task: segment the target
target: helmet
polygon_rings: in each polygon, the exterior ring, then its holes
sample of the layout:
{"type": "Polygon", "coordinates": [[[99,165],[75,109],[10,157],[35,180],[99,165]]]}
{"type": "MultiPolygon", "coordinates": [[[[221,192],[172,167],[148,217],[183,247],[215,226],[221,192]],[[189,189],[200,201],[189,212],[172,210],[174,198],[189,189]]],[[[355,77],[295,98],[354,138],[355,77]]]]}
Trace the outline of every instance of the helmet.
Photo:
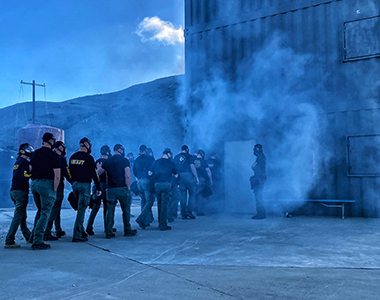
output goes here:
{"type": "Polygon", "coordinates": [[[87,153],[90,154],[91,152],[91,147],[92,145],[90,140],[86,137],[85,137],[81,139],[79,143],[81,147],[85,147],[87,149],[87,153]],[[88,147],[85,145],[88,144],[88,147]]]}
{"type": "Polygon", "coordinates": [[[66,147],[63,141],[57,141],[54,146],[54,149],[58,149],[61,153],[62,156],[66,156],[66,147]],[[62,146],[63,148],[61,151],[62,146]]]}
{"type": "Polygon", "coordinates": [[[108,157],[111,153],[111,150],[109,146],[107,145],[103,145],[100,150],[101,155],[108,155],[108,157]]]}
{"type": "Polygon", "coordinates": [[[33,147],[31,146],[27,143],[24,143],[20,145],[19,150],[19,154],[18,152],[19,157],[22,155],[27,155],[25,156],[30,157],[34,151],[33,147]]]}

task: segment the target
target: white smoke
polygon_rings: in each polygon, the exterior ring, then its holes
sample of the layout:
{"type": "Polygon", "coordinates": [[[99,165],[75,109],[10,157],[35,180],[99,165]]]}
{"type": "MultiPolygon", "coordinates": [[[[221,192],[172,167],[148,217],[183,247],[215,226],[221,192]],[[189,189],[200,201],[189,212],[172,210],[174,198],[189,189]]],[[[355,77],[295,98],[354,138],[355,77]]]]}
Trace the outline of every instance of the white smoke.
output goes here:
{"type": "Polygon", "coordinates": [[[180,44],[180,45],[184,44],[185,39],[184,38],[184,32],[182,26],[179,26],[179,28],[175,28],[175,26],[170,22],[161,20],[159,17],[155,16],[150,18],[146,17],[138,26],[135,32],[140,37],[142,42],[155,41],[162,43],[165,45],[176,45],[180,44]]]}
{"type": "Polygon", "coordinates": [[[236,73],[240,75],[233,83],[227,78],[232,74],[214,67],[210,74],[192,92],[192,97],[198,100],[199,105],[192,117],[189,125],[199,146],[207,150],[221,141],[236,140],[246,140],[250,137],[259,138],[256,142],[263,143],[268,155],[268,167],[271,178],[268,183],[268,189],[273,196],[280,194],[298,198],[307,197],[307,193],[316,181],[320,165],[328,158],[328,153],[322,150],[324,146],[320,138],[324,131],[324,117],[318,103],[320,97],[332,97],[323,90],[323,78],[319,77],[317,58],[307,54],[297,54],[292,48],[283,46],[283,38],[275,34],[268,42],[248,60],[236,67],[236,73]]]}

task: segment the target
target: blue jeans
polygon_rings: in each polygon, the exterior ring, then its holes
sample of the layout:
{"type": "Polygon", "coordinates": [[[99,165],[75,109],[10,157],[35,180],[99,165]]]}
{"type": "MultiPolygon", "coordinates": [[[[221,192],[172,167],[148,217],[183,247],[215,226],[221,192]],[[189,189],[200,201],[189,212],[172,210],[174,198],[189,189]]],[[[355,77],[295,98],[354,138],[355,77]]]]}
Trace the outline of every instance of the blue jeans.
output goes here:
{"type": "Polygon", "coordinates": [[[131,202],[132,196],[130,190],[126,187],[117,187],[113,188],[107,188],[107,202],[106,225],[106,235],[109,236],[113,234],[113,231],[115,208],[118,200],[121,206],[124,229],[124,233],[128,233],[131,229],[130,220],[130,214],[131,202]]]}
{"type": "Polygon", "coordinates": [[[26,210],[28,203],[28,191],[17,190],[13,190],[10,192],[11,198],[15,205],[14,215],[8,233],[6,237],[6,244],[9,245],[13,244],[15,241],[15,235],[17,231],[19,226],[20,226],[23,235],[27,241],[30,239],[31,233],[27,226],[26,220],[27,218],[27,210],[26,210]]]}
{"type": "Polygon", "coordinates": [[[64,194],[64,184],[62,184],[58,186],[56,199],[52,208],[50,216],[48,222],[45,232],[45,235],[51,235],[51,231],[53,226],[53,222],[56,222],[56,231],[62,231],[62,228],[60,227],[60,213],[64,194]],[[57,228],[57,223],[58,223],[59,224],[59,228],[57,228]],[[59,221],[57,222],[56,221],[57,218],[59,218],[59,221]]]}
{"type": "Polygon", "coordinates": [[[195,189],[196,183],[195,178],[192,173],[188,172],[184,173],[180,173],[180,180],[181,202],[181,213],[184,217],[186,213],[190,213],[194,211],[195,207],[195,189]],[[186,207],[185,211],[182,211],[182,207],[186,207]],[[189,197],[187,200],[187,191],[189,193],[189,197]]]}
{"type": "MultiPolygon", "coordinates": [[[[106,192],[106,183],[104,182],[100,182],[100,189],[102,193],[101,196],[95,198],[95,202],[92,209],[87,223],[86,230],[87,231],[93,230],[93,224],[96,216],[100,208],[102,200],[103,202],[103,214],[104,226],[104,230],[106,230],[106,213],[107,209],[106,192]]],[[[96,188],[94,185],[93,192],[93,197],[95,197],[96,193],[96,188]]]]}
{"type": "Polygon", "coordinates": [[[33,233],[33,244],[36,245],[43,243],[43,238],[51,212],[53,206],[56,199],[56,191],[54,191],[53,180],[47,179],[36,179],[32,181],[31,188],[33,195],[34,200],[38,209],[37,213],[35,217],[33,233]]]}
{"type": "Polygon", "coordinates": [[[171,183],[169,182],[155,182],[155,187],[157,195],[158,217],[159,226],[160,228],[164,228],[167,226],[167,222],[168,206],[171,196],[171,183]]]}
{"type": "Polygon", "coordinates": [[[137,219],[144,223],[142,224],[149,225],[153,220],[152,207],[154,203],[155,198],[154,193],[151,192],[151,184],[149,179],[140,179],[138,183],[138,187],[140,192],[141,200],[141,213],[138,217],[137,219]]]}
{"type": "Polygon", "coordinates": [[[85,213],[86,209],[90,203],[90,199],[91,183],[74,182],[72,186],[74,195],[78,201],[78,209],[76,218],[73,231],[73,239],[77,238],[81,238],[83,233],[84,233],[84,229],[83,222],[84,224],[85,213]]]}

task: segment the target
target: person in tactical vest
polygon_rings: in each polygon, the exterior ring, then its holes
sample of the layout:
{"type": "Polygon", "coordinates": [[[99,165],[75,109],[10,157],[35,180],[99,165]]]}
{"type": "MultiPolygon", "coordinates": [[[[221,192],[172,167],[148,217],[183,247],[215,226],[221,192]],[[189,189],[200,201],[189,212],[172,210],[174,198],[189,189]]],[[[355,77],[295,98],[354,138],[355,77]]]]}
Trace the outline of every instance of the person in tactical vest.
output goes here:
{"type": "Polygon", "coordinates": [[[162,157],[154,162],[149,171],[149,175],[154,177],[155,184],[155,188],[157,195],[158,219],[159,225],[159,229],[162,231],[170,230],[172,229],[167,223],[168,205],[170,201],[171,193],[171,184],[172,176],[178,177],[176,165],[171,159],[172,153],[170,149],[166,148],[163,152],[162,157]]]}
{"type": "Polygon", "coordinates": [[[32,245],[32,250],[43,250],[50,249],[50,245],[43,243],[43,239],[46,228],[51,212],[51,211],[56,199],[58,186],[61,178],[61,168],[59,155],[52,151],[56,140],[53,134],[47,131],[42,138],[42,147],[36,150],[31,157],[32,179],[31,189],[33,194],[34,201],[38,209],[35,217],[33,233],[31,237],[32,245]]]}
{"type": "MultiPolygon", "coordinates": [[[[86,231],[88,235],[94,235],[93,226],[94,221],[97,214],[100,208],[102,201],[103,203],[103,210],[104,230],[105,233],[106,229],[106,218],[107,204],[106,197],[107,179],[106,172],[102,173],[104,174],[99,175],[100,180],[100,184],[101,196],[95,197],[94,202],[87,224],[86,231]]],[[[105,162],[111,155],[111,150],[107,144],[101,147],[100,151],[101,157],[95,162],[97,167],[105,162]]],[[[96,188],[94,185],[93,195],[96,195],[96,188]]]]}
{"type": "Polygon", "coordinates": [[[197,171],[199,179],[199,184],[195,187],[196,199],[196,210],[197,216],[205,216],[204,210],[205,202],[205,194],[207,193],[208,198],[212,193],[209,187],[213,185],[213,181],[211,171],[207,163],[204,158],[205,154],[204,150],[198,150],[194,162],[195,167],[197,171]]]}
{"type": "Polygon", "coordinates": [[[180,199],[181,207],[181,211],[182,219],[195,219],[195,217],[192,213],[195,209],[195,185],[199,184],[199,180],[198,176],[197,171],[194,165],[194,157],[189,153],[189,149],[187,145],[183,145],[179,154],[175,156],[174,161],[177,166],[177,170],[179,173],[180,182],[181,200],[180,199]],[[189,197],[187,200],[187,193],[189,193],[189,197]]]}
{"type": "Polygon", "coordinates": [[[124,230],[124,236],[136,236],[137,230],[131,228],[130,221],[130,217],[131,201],[132,197],[130,189],[131,182],[130,169],[130,165],[128,159],[125,158],[125,152],[124,147],[120,144],[116,144],[114,147],[114,155],[106,160],[101,166],[98,166],[98,171],[100,175],[105,171],[107,171],[107,179],[108,181],[107,194],[106,198],[108,203],[106,217],[106,238],[109,239],[115,237],[113,231],[115,208],[118,200],[122,211],[124,230]]]}
{"type": "Polygon", "coordinates": [[[253,149],[253,153],[257,158],[255,162],[251,167],[254,172],[254,183],[252,187],[256,202],[256,208],[257,214],[251,218],[253,219],[266,219],[266,214],[265,209],[263,203],[263,194],[264,184],[267,178],[266,173],[266,158],[263,152],[263,146],[260,144],[256,144],[253,149]]]}
{"type": "Polygon", "coordinates": [[[29,180],[31,176],[30,172],[31,170],[30,164],[28,160],[34,151],[34,149],[27,143],[22,143],[19,148],[18,157],[14,165],[13,169],[12,184],[10,194],[11,198],[15,205],[14,215],[5,240],[5,248],[17,248],[21,246],[15,242],[15,235],[19,226],[24,237],[28,244],[31,236],[31,233],[27,226],[26,220],[27,218],[27,211],[29,187],[29,180]]]}
{"type": "Polygon", "coordinates": [[[75,198],[78,200],[78,209],[73,231],[73,235],[72,242],[84,242],[88,240],[87,235],[85,232],[83,224],[84,223],[85,213],[86,209],[90,203],[91,181],[93,180],[97,190],[97,196],[101,195],[100,181],[96,170],[94,158],[90,154],[92,145],[90,140],[86,137],[83,137],[79,143],[80,147],[78,151],[71,156],[69,162],[69,167],[73,182],[72,187],[75,198]]]}
{"type": "Polygon", "coordinates": [[[135,220],[142,229],[145,229],[153,220],[152,207],[154,203],[155,198],[154,193],[152,190],[152,182],[148,172],[155,160],[153,157],[148,154],[148,149],[145,145],[141,145],[139,149],[139,155],[135,161],[133,168],[133,172],[138,181],[137,184],[139,192],[141,199],[141,213],[135,220]]]}

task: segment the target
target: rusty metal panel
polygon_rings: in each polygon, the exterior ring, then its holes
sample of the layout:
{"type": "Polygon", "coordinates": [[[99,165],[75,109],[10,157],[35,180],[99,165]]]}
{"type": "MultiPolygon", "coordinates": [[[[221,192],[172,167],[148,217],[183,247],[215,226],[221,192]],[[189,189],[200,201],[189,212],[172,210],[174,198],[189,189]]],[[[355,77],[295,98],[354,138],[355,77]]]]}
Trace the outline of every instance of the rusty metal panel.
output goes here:
{"type": "Polygon", "coordinates": [[[47,132],[51,132],[55,137],[57,141],[63,141],[64,143],[64,130],[54,127],[38,124],[30,124],[18,130],[18,144],[24,143],[28,143],[35,149],[40,148],[42,145],[42,138],[43,134],[47,132]]]}

